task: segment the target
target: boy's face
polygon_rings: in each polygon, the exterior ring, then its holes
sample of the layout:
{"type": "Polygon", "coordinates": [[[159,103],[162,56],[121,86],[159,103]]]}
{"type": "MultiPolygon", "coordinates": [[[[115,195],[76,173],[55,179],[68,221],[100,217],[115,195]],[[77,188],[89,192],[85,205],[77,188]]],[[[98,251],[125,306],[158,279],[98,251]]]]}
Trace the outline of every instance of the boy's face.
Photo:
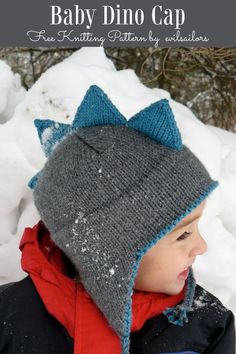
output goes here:
{"type": "Polygon", "coordinates": [[[189,268],[194,262],[197,256],[206,252],[207,248],[207,244],[200,234],[198,228],[198,223],[203,211],[205,204],[205,200],[190,214],[185,217],[177,226],[146,253],[141,260],[134,286],[134,289],[143,291],[163,293],[171,295],[180,293],[184,286],[188,276],[189,268]]]}

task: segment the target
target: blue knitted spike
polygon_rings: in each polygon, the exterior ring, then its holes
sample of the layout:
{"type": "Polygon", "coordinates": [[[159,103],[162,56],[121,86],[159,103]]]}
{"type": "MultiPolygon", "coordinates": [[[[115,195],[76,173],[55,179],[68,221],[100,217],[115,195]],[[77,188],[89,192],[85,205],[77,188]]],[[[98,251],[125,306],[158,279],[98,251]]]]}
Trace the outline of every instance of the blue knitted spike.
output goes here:
{"type": "Polygon", "coordinates": [[[31,178],[29,182],[28,181],[28,186],[32,189],[34,189],[35,188],[41,173],[41,171],[39,172],[31,178]]]}
{"type": "Polygon", "coordinates": [[[180,132],[178,128],[172,111],[170,107],[167,99],[162,99],[152,104],[139,112],[135,115],[127,122],[127,126],[131,127],[139,131],[164,145],[177,150],[181,149],[183,145],[182,142],[180,132]]]}
{"type": "Polygon", "coordinates": [[[126,119],[112,103],[107,96],[98,86],[94,85],[88,89],[82,102],[78,108],[74,119],[72,123],[72,128],[79,128],[92,126],[99,125],[106,125],[110,124],[115,125],[119,125],[126,124],[126,119]]]}
{"type": "Polygon", "coordinates": [[[52,152],[55,146],[72,130],[70,125],[65,124],[56,122],[49,120],[45,120],[35,119],[34,123],[37,129],[39,138],[44,152],[46,157],[48,157],[52,152]]]}

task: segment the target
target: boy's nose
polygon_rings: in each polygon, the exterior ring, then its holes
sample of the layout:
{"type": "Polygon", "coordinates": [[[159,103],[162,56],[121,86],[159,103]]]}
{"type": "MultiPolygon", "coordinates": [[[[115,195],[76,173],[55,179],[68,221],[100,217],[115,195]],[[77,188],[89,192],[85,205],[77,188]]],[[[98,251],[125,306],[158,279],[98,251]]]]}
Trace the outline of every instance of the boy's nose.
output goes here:
{"type": "Polygon", "coordinates": [[[205,253],[207,250],[207,244],[205,240],[203,238],[199,232],[198,233],[196,237],[196,241],[192,249],[191,248],[190,256],[192,257],[196,257],[197,255],[201,255],[205,253]]]}

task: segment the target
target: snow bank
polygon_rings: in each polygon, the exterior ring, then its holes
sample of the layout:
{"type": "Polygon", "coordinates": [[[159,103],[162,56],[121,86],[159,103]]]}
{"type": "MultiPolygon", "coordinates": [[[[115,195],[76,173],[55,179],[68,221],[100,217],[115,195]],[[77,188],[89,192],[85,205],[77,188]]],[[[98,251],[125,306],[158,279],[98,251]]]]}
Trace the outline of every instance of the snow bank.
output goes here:
{"type": "Polygon", "coordinates": [[[21,86],[21,82],[19,74],[13,74],[10,68],[4,61],[0,60],[0,124],[4,123],[11,118],[14,112],[15,108],[23,99],[26,93],[25,89],[21,86]]]}

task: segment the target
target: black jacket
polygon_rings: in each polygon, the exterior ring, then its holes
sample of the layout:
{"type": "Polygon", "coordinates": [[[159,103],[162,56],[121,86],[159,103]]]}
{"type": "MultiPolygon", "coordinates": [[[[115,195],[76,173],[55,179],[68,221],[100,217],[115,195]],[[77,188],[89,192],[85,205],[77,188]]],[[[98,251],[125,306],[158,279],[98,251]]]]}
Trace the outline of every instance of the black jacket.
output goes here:
{"type": "MultiPolygon", "coordinates": [[[[169,324],[164,315],[148,320],[145,324],[142,329],[131,334],[131,341],[130,354],[139,354],[178,353],[235,354],[235,337],[234,318],[232,312],[228,310],[221,304],[219,300],[199,286],[196,289],[193,311],[189,315],[189,322],[182,327],[169,324]]],[[[0,354],[73,354],[73,340],[61,324],[47,312],[30,278],[28,277],[21,281],[1,286],[0,289],[0,354]]],[[[97,354],[95,353],[85,353],[88,354],[97,354]]]]}

